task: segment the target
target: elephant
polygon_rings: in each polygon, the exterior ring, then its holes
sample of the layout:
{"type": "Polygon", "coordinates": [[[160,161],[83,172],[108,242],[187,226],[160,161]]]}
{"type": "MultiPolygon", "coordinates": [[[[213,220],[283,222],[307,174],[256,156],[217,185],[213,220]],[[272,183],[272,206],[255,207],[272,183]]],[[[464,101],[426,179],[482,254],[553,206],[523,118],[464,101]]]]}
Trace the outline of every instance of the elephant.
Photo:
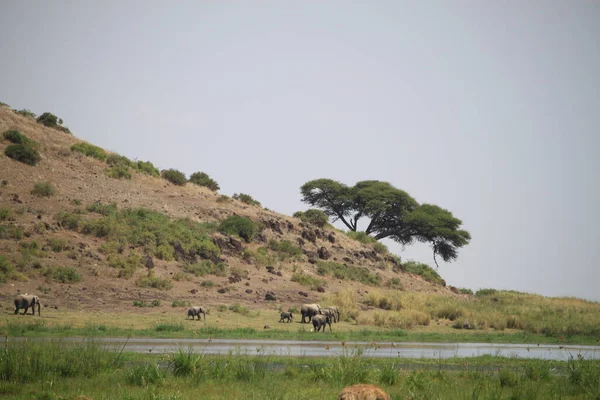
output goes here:
{"type": "Polygon", "coordinates": [[[320,331],[322,327],[323,328],[323,332],[325,332],[326,328],[327,323],[328,324],[330,328],[330,333],[332,329],[331,326],[331,318],[327,315],[319,314],[321,315],[317,315],[312,318],[312,322],[314,329],[315,333],[316,332],[320,331]]]}
{"type": "Polygon", "coordinates": [[[322,310],[322,314],[328,316],[331,320],[331,321],[335,323],[337,322],[336,315],[335,311],[327,307],[322,310]]]}
{"type": "Polygon", "coordinates": [[[206,313],[204,309],[204,308],[197,306],[196,307],[192,307],[188,308],[187,313],[189,319],[190,315],[194,320],[197,315],[199,321],[200,320],[201,320],[200,314],[204,314],[204,321],[206,321],[206,313]]]}
{"type": "Polygon", "coordinates": [[[294,315],[290,312],[281,312],[279,322],[286,322],[286,319],[288,323],[291,322],[292,322],[293,316],[294,315]]]}
{"type": "Polygon", "coordinates": [[[340,312],[337,306],[329,306],[325,307],[326,310],[330,310],[333,312],[334,316],[332,319],[333,322],[336,323],[340,321],[340,312]]]}
{"type": "Polygon", "coordinates": [[[305,323],[305,318],[308,317],[308,322],[310,322],[311,321],[313,316],[317,315],[322,313],[321,308],[321,306],[317,304],[303,304],[301,308],[302,321],[300,322],[305,323]]]}
{"type": "Polygon", "coordinates": [[[38,316],[42,315],[41,314],[40,309],[41,309],[40,298],[36,295],[31,295],[27,294],[21,294],[16,296],[14,300],[15,309],[14,314],[18,314],[19,309],[23,309],[25,311],[21,314],[25,316],[30,306],[32,310],[32,315],[35,315],[35,306],[37,303],[38,312],[38,316]]]}

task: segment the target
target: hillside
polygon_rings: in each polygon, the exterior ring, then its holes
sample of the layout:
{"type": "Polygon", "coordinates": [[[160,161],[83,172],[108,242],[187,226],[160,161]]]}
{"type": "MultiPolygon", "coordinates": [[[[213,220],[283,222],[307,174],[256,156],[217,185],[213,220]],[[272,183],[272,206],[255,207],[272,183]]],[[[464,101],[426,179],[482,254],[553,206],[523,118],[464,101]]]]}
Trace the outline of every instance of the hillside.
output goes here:
{"type": "Polygon", "coordinates": [[[34,167],[4,156],[5,148],[12,144],[7,140],[0,141],[0,180],[0,205],[8,215],[2,222],[5,232],[0,238],[0,251],[16,268],[17,272],[0,286],[0,294],[7,310],[13,308],[9,301],[17,292],[42,293],[44,305],[84,309],[128,310],[132,308],[132,301],[160,299],[169,304],[175,300],[211,306],[220,304],[239,303],[253,308],[268,307],[287,309],[308,302],[315,302],[342,289],[350,289],[362,297],[375,287],[393,282],[407,292],[433,292],[457,297],[449,288],[427,282],[419,276],[404,272],[398,258],[390,254],[376,252],[372,245],[362,244],[330,226],[319,228],[292,217],[241,202],[188,182],[185,186],[177,186],[164,179],[137,172],[132,173],[131,179],[117,179],[107,176],[108,163],[71,150],[71,146],[82,141],[75,136],[40,124],[5,107],[0,107],[0,132],[16,130],[39,144],[40,162],[34,167]],[[124,248],[110,249],[111,239],[97,235],[83,233],[81,229],[69,229],[56,218],[60,211],[80,215],[83,220],[99,218],[99,214],[87,211],[91,204],[109,205],[115,203],[119,211],[142,208],[162,213],[172,220],[187,219],[204,224],[217,224],[233,215],[248,217],[261,227],[261,232],[248,243],[238,237],[224,235],[213,229],[209,234],[211,239],[220,249],[219,259],[210,261],[227,267],[222,276],[211,274],[199,276],[184,271],[181,266],[192,263],[183,256],[161,259],[147,250],[130,244],[124,248]],[[373,278],[373,286],[351,279],[337,279],[329,274],[317,275],[318,262],[330,262],[333,269],[343,266],[359,271],[367,280],[373,278]],[[150,274],[146,264],[149,257],[154,266],[150,273],[153,277],[168,280],[173,287],[166,290],[140,287],[137,280],[150,274]],[[125,261],[130,254],[138,254],[132,276],[124,277],[116,261],[120,255],[125,261]],[[51,270],[58,267],[72,267],[82,278],[76,282],[55,275],[51,270]],[[31,194],[35,184],[45,182],[55,188],[55,194],[48,197],[31,194]],[[277,301],[265,301],[265,291],[273,291],[277,301]],[[291,280],[294,274],[304,277],[305,285],[291,280]],[[7,234],[8,226],[22,233],[7,234]],[[322,285],[315,284],[311,278],[324,281],[322,285]],[[31,243],[40,248],[31,250],[31,243]]]}
{"type": "MultiPolygon", "coordinates": [[[[410,329],[435,335],[458,330],[484,334],[493,331],[516,333],[524,332],[556,338],[590,342],[600,337],[600,303],[571,298],[550,298],[524,293],[486,289],[473,293],[447,286],[435,271],[422,263],[404,262],[368,237],[350,236],[328,224],[315,225],[314,220],[281,215],[240,196],[227,196],[195,184],[164,179],[150,162],[133,161],[83,142],[60,125],[49,127],[0,105],[0,299],[5,315],[13,314],[12,298],[19,293],[38,293],[45,308],[43,314],[60,320],[86,322],[77,317],[79,312],[94,311],[93,319],[103,314],[113,325],[131,321],[133,314],[149,317],[136,325],[144,327],[158,320],[182,320],[188,305],[202,305],[218,315],[214,322],[236,328],[276,322],[279,310],[299,309],[301,304],[315,302],[339,306],[343,322],[335,329],[350,330],[368,326],[395,329],[410,329]]],[[[277,328],[294,331],[296,324],[280,324],[277,328]]]]}

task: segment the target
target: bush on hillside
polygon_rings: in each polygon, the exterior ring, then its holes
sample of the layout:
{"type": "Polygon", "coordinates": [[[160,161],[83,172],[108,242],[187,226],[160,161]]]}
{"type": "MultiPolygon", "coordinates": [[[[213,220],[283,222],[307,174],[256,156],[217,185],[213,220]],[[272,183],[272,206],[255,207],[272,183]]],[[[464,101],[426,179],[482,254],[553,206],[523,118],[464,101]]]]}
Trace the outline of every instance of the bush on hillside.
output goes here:
{"type": "Polygon", "coordinates": [[[37,118],[36,121],[41,124],[47,127],[62,131],[66,133],[70,133],[70,130],[67,128],[62,126],[63,121],[55,115],[49,112],[45,112],[37,118]]]}
{"type": "Polygon", "coordinates": [[[18,131],[16,130],[9,130],[3,133],[3,138],[15,144],[30,145],[33,147],[34,144],[37,144],[18,131]]]}
{"type": "Polygon", "coordinates": [[[0,255],[0,284],[5,283],[8,279],[12,279],[13,277],[16,273],[17,272],[14,266],[8,259],[3,256],[0,255]]]}
{"type": "Polygon", "coordinates": [[[246,204],[252,205],[261,206],[260,202],[254,199],[250,195],[242,193],[236,193],[231,197],[234,199],[242,202],[246,204]]]}
{"type": "Polygon", "coordinates": [[[251,241],[252,239],[258,231],[257,225],[249,218],[235,215],[233,215],[222,221],[219,226],[219,230],[223,233],[231,235],[236,235],[242,238],[247,242],[251,241]]]}
{"type": "Polygon", "coordinates": [[[316,209],[310,209],[304,212],[300,211],[293,214],[294,217],[298,218],[304,222],[320,227],[324,227],[328,222],[328,217],[323,211],[316,209]]]}
{"type": "Polygon", "coordinates": [[[203,172],[194,172],[190,177],[189,181],[197,185],[206,187],[213,191],[217,191],[220,189],[219,185],[216,181],[209,177],[209,175],[203,172]]]}
{"type": "Polygon", "coordinates": [[[58,117],[55,115],[49,112],[44,112],[43,114],[38,117],[36,121],[41,124],[48,127],[54,127],[58,125],[58,117]]]}
{"type": "Polygon", "coordinates": [[[27,109],[22,109],[20,110],[12,110],[16,113],[20,115],[24,116],[28,118],[34,119],[36,118],[36,114],[31,111],[27,109]]]}
{"type": "Polygon", "coordinates": [[[446,283],[437,272],[428,265],[427,264],[414,261],[407,261],[403,266],[404,271],[410,273],[422,276],[421,277],[425,280],[431,283],[438,284],[442,286],[446,286],[446,283]]]}
{"type": "Polygon", "coordinates": [[[170,169],[166,170],[163,170],[161,175],[165,179],[174,184],[179,186],[183,186],[186,184],[187,180],[184,173],[181,172],[175,169],[170,169]]]}
{"type": "Polygon", "coordinates": [[[39,197],[50,197],[54,195],[56,191],[54,187],[48,182],[41,182],[35,184],[33,190],[32,188],[31,194],[32,194],[39,197]]]}
{"type": "Polygon", "coordinates": [[[137,161],[134,166],[134,170],[135,169],[140,172],[154,177],[159,177],[160,175],[160,171],[154,166],[152,162],[148,161],[137,161]]]}
{"type": "Polygon", "coordinates": [[[14,144],[9,146],[5,150],[5,155],[12,159],[29,165],[34,166],[42,159],[38,151],[30,145],[18,144],[14,144]]]}
{"type": "Polygon", "coordinates": [[[47,278],[61,283],[73,283],[81,281],[81,276],[74,267],[48,267],[44,273],[47,278]]]}
{"type": "Polygon", "coordinates": [[[364,244],[368,244],[375,243],[376,241],[375,237],[370,236],[364,232],[348,231],[347,236],[359,242],[364,244]]]}
{"type": "Polygon", "coordinates": [[[119,179],[125,178],[126,179],[131,179],[132,176],[130,172],[128,167],[124,165],[114,165],[112,166],[106,170],[107,175],[112,178],[119,179]]]}
{"type": "Polygon", "coordinates": [[[120,166],[131,167],[134,165],[131,161],[131,160],[124,156],[120,155],[116,153],[110,153],[106,158],[106,163],[110,166],[120,166]]]}
{"type": "Polygon", "coordinates": [[[81,142],[71,146],[71,150],[77,152],[81,153],[89,157],[95,158],[101,161],[105,161],[107,157],[105,150],[97,146],[87,143],[81,142]]]}

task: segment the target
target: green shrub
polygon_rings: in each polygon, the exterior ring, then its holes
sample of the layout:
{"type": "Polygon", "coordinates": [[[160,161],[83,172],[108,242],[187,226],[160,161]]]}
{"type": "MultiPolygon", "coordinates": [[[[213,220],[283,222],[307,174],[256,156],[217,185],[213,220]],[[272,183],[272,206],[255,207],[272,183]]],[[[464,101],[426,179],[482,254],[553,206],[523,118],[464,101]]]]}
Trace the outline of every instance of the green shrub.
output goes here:
{"type": "Polygon", "coordinates": [[[17,272],[13,264],[5,257],[1,255],[0,256],[0,284],[8,282],[6,281],[13,278],[13,277],[17,272]]]}
{"type": "Polygon", "coordinates": [[[242,315],[248,315],[250,314],[250,310],[247,307],[243,306],[242,306],[238,303],[237,303],[230,306],[229,305],[229,310],[235,313],[238,313],[242,315]]]}
{"type": "Polygon", "coordinates": [[[146,301],[140,300],[134,300],[133,302],[133,306],[138,307],[148,307],[148,304],[144,302],[146,301]]]}
{"type": "Polygon", "coordinates": [[[20,240],[23,236],[24,232],[23,228],[18,225],[10,224],[8,225],[0,225],[0,239],[16,239],[20,240]]]}
{"type": "Polygon", "coordinates": [[[45,126],[50,127],[54,127],[58,125],[58,117],[55,115],[49,112],[45,112],[37,118],[37,122],[45,126]]]}
{"type": "Polygon", "coordinates": [[[97,146],[85,142],[81,142],[71,146],[71,150],[77,152],[84,154],[86,156],[95,158],[101,161],[105,161],[107,156],[105,150],[97,146]]]}
{"type": "Polygon", "coordinates": [[[194,172],[190,177],[189,181],[197,185],[206,187],[213,191],[218,191],[220,188],[217,182],[209,177],[207,173],[201,172],[194,172]]]}
{"type": "Polygon", "coordinates": [[[234,215],[221,222],[219,226],[219,230],[223,233],[230,235],[236,235],[240,237],[246,241],[246,242],[250,242],[255,235],[259,231],[256,225],[250,218],[234,215]]]}
{"type": "Polygon", "coordinates": [[[462,294],[473,295],[473,291],[471,289],[465,288],[459,288],[459,292],[462,294]]]}
{"type": "Polygon", "coordinates": [[[179,186],[183,186],[186,184],[187,180],[184,173],[174,169],[169,169],[167,170],[163,170],[161,176],[165,179],[174,184],[179,186]]]}
{"type": "Polygon", "coordinates": [[[372,246],[375,252],[382,255],[388,253],[388,249],[387,246],[380,242],[377,241],[373,243],[372,246]]]}
{"type": "Polygon", "coordinates": [[[38,144],[37,143],[31,140],[17,130],[8,130],[3,133],[3,138],[15,144],[28,145],[32,145],[30,146],[35,147],[34,144],[38,144]]]}
{"type": "Polygon", "coordinates": [[[134,170],[135,169],[140,172],[154,177],[158,177],[160,176],[160,172],[151,162],[147,161],[146,162],[142,161],[137,161],[134,166],[134,170]]]}
{"type": "Polygon", "coordinates": [[[53,196],[56,192],[53,186],[48,182],[41,182],[35,184],[33,190],[32,188],[31,194],[32,194],[39,197],[49,197],[53,196]]]}
{"type": "Polygon", "coordinates": [[[320,279],[313,276],[300,273],[294,273],[291,278],[291,281],[299,283],[301,285],[309,287],[313,290],[315,290],[319,287],[323,286],[326,282],[322,279],[320,279]]]}
{"type": "Polygon", "coordinates": [[[81,219],[81,215],[74,213],[70,213],[63,210],[56,214],[54,217],[60,227],[72,230],[77,230],[79,226],[81,219]]]}
{"type": "Polygon", "coordinates": [[[124,178],[127,179],[131,179],[132,176],[130,172],[128,167],[123,165],[114,165],[106,170],[106,174],[110,177],[116,179],[120,179],[124,178]]]}
{"type": "Polygon", "coordinates": [[[210,288],[215,286],[216,284],[214,282],[209,280],[205,280],[200,283],[200,286],[203,287],[210,288]]]}
{"type": "Polygon", "coordinates": [[[67,249],[68,247],[68,241],[64,239],[60,238],[50,238],[49,241],[49,245],[52,251],[55,252],[60,252],[67,249]]]}
{"type": "Polygon", "coordinates": [[[436,271],[426,264],[414,261],[407,261],[403,266],[404,270],[409,273],[419,275],[425,280],[431,283],[438,284],[442,286],[446,286],[446,283],[436,271]]]}
{"type": "Polygon", "coordinates": [[[230,197],[226,195],[221,195],[216,199],[217,203],[225,203],[230,202],[232,201],[230,197]]]}
{"type": "Polygon", "coordinates": [[[12,110],[16,113],[20,115],[24,116],[28,118],[34,119],[36,118],[36,114],[31,111],[27,109],[22,109],[20,110],[12,110]]]}
{"type": "Polygon", "coordinates": [[[39,123],[45,126],[67,133],[70,133],[70,130],[66,127],[62,126],[63,122],[60,118],[56,117],[53,113],[45,112],[35,120],[39,123]]]}
{"type": "Polygon", "coordinates": [[[389,280],[386,285],[387,286],[393,289],[397,289],[402,290],[403,288],[400,278],[394,277],[389,280]]]}
{"type": "Polygon", "coordinates": [[[0,221],[6,221],[13,220],[12,214],[12,210],[10,208],[6,207],[0,207],[0,221]]]}
{"type": "Polygon", "coordinates": [[[293,216],[300,219],[304,222],[321,227],[323,227],[328,224],[328,217],[323,211],[316,209],[310,209],[304,212],[300,211],[296,212],[293,216]]]}
{"type": "Polygon", "coordinates": [[[112,153],[106,156],[106,163],[110,166],[118,166],[133,167],[134,165],[131,161],[131,160],[124,156],[120,155],[116,153],[112,153]]]}
{"type": "Polygon", "coordinates": [[[242,193],[236,193],[231,197],[234,199],[250,205],[261,206],[261,203],[254,199],[250,195],[242,193]]]}
{"type": "Polygon", "coordinates": [[[98,201],[97,201],[87,206],[87,211],[100,214],[104,216],[107,216],[112,214],[116,214],[118,210],[117,204],[116,203],[112,203],[105,205],[98,201]]]}
{"type": "Polygon", "coordinates": [[[274,240],[270,240],[268,244],[269,249],[273,251],[278,253],[280,261],[284,261],[290,258],[299,259],[303,254],[302,249],[299,247],[293,245],[290,241],[286,240],[278,242],[274,240]]]}
{"type": "Polygon", "coordinates": [[[44,275],[48,278],[61,283],[73,283],[81,281],[81,276],[74,267],[50,267],[46,269],[44,275]]]}
{"type": "Polygon", "coordinates": [[[167,290],[172,289],[173,285],[170,279],[165,279],[154,276],[154,274],[151,270],[148,274],[148,276],[139,278],[135,285],[145,288],[153,288],[161,290],[167,290]]]}
{"type": "Polygon", "coordinates": [[[381,281],[380,275],[371,273],[368,268],[364,267],[350,266],[330,261],[319,261],[317,264],[317,273],[320,275],[331,275],[338,279],[359,281],[369,285],[380,285],[381,281]]]}
{"type": "Polygon", "coordinates": [[[370,236],[364,232],[359,232],[350,231],[346,232],[347,236],[359,242],[364,244],[368,244],[375,243],[376,239],[371,236],[370,236]]]}
{"type": "Polygon", "coordinates": [[[5,150],[5,155],[14,160],[33,166],[37,164],[41,159],[41,157],[38,151],[30,145],[16,144],[8,146],[5,150]]]}
{"type": "Polygon", "coordinates": [[[188,306],[188,302],[187,302],[183,300],[174,300],[172,303],[172,307],[183,307],[188,306]]]}

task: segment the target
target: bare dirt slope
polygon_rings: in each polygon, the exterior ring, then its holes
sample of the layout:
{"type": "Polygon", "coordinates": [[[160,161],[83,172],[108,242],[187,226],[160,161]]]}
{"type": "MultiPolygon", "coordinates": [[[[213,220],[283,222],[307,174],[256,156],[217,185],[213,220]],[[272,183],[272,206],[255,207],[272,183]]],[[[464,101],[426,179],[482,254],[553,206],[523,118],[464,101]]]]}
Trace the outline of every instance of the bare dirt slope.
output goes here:
{"type": "MultiPolygon", "coordinates": [[[[321,259],[367,268],[380,275],[382,284],[394,277],[401,279],[403,290],[437,292],[455,296],[449,288],[433,285],[416,276],[402,272],[394,257],[377,253],[370,247],[349,238],[342,232],[331,227],[319,228],[305,224],[298,219],[236,201],[218,202],[219,194],[190,183],[182,187],[174,185],[165,180],[134,172],[131,179],[113,179],[106,175],[106,163],[69,150],[73,144],[80,142],[76,137],[41,125],[0,105],[0,133],[13,128],[40,144],[41,161],[33,167],[4,156],[4,149],[12,143],[0,139],[0,207],[11,209],[11,218],[0,223],[22,227],[24,237],[0,239],[0,253],[16,265],[23,275],[0,285],[0,300],[6,310],[12,309],[11,298],[19,292],[40,293],[46,306],[66,306],[76,310],[93,308],[108,311],[132,311],[134,300],[162,299],[165,305],[177,300],[210,305],[239,303],[251,307],[285,308],[319,300],[325,295],[349,288],[362,295],[374,288],[359,282],[325,277],[324,293],[290,281],[294,272],[317,276],[315,263],[321,259]],[[272,239],[279,241],[288,240],[302,248],[304,254],[300,259],[276,264],[273,273],[244,259],[241,251],[228,245],[229,238],[216,233],[213,240],[222,248],[222,258],[230,269],[248,271],[248,278],[233,283],[226,277],[188,275],[187,280],[173,281],[173,288],[165,291],[141,288],[136,285],[136,279],[147,274],[148,270],[142,264],[131,279],[119,278],[116,270],[108,266],[106,256],[100,250],[103,239],[60,228],[53,217],[61,210],[73,210],[78,203],[81,208],[98,201],[104,203],[116,203],[119,208],[142,207],[162,212],[173,218],[187,218],[202,222],[218,222],[234,214],[248,217],[264,226],[262,233],[249,244],[235,239],[235,243],[254,251],[272,239]],[[46,247],[50,238],[62,238],[68,240],[70,251],[59,252],[45,251],[43,257],[33,262],[24,262],[19,251],[20,243],[35,241],[46,247]],[[82,281],[70,284],[57,283],[43,276],[44,268],[49,266],[73,266],[82,274],[82,281]],[[50,197],[38,197],[30,193],[37,182],[48,182],[56,188],[56,194],[50,197]],[[265,291],[274,291],[277,301],[265,301],[265,291]],[[201,287],[201,281],[212,280],[216,285],[212,287],[201,287]],[[228,289],[224,294],[217,291],[224,288],[228,289]],[[39,230],[40,222],[47,228],[39,230]]],[[[154,273],[161,277],[172,277],[181,270],[181,262],[154,259],[154,273]]]]}

